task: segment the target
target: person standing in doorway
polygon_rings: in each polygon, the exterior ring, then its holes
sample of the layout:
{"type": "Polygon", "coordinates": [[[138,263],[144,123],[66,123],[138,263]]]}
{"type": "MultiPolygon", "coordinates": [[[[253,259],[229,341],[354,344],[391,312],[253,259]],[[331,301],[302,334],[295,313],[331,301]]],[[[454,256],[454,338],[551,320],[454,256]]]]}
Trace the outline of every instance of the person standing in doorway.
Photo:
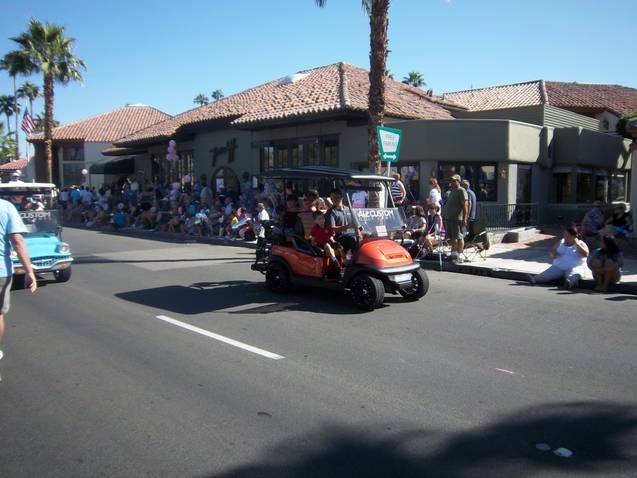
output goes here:
{"type": "Polygon", "coordinates": [[[458,260],[463,251],[464,245],[464,233],[468,222],[469,212],[469,204],[467,191],[461,187],[461,176],[455,173],[451,178],[450,183],[451,190],[443,208],[443,218],[445,222],[445,228],[447,236],[450,240],[452,249],[451,260],[458,260]]]}
{"type": "MultiPolygon", "coordinates": [[[[29,289],[32,293],[36,291],[37,287],[37,282],[30,261],[26,245],[22,236],[27,230],[15,207],[8,201],[0,199],[0,249],[2,256],[0,264],[0,341],[4,334],[4,316],[8,313],[10,306],[10,294],[13,272],[12,250],[14,249],[25,271],[25,287],[29,289]]],[[[3,356],[3,352],[0,348],[0,360],[3,356]]]]}

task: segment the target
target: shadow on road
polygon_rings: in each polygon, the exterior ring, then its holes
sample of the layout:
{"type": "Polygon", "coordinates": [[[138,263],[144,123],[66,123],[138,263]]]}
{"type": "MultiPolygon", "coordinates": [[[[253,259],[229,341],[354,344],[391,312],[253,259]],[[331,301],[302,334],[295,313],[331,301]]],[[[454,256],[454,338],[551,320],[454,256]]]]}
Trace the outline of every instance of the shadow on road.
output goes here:
{"type": "Polygon", "coordinates": [[[619,302],[633,300],[637,300],[637,296],[629,295],[619,295],[621,296],[608,297],[604,299],[608,301],[619,302]]]}
{"type": "Polygon", "coordinates": [[[247,258],[228,257],[202,258],[168,259],[150,259],[146,260],[126,259],[112,259],[96,256],[85,256],[81,257],[75,258],[74,265],[83,264],[97,264],[120,263],[128,263],[132,264],[141,263],[178,263],[221,261],[230,261],[234,263],[250,263],[255,261],[247,258]]]}
{"type": "Polygon", "coordinates": [[[232,314],[264,314],[285,311],[304,311],[331,314],[352,314],[361,313],[354,306],[346,293],[336,294],[332,291],[298,289],[291,293],[283,295],[271,293],[263,282],[253,282],[241,280],[219,282],[199,282],[189,286],[173,285],[114,294],[121,299],[154,308],[185,315],[192,315],[237,308],[241,309],[226,311],[232,314]]]}
{"type": "Polygon", "coordinates": [[[523,477],[543,474],[574,476],[591,473],[601,476],[635,476],[635,442],[637,427],[637,409],[633,406],[615,403],[579,402],[571,403],[548,404],[523,409],[501,417],[490,424],[449,435],[432,431],[414,430],[395,433],[386,431],[375,434],[343,427],[327,427],[309,435],[294,437],[276,445],[258,462],[210,476],[212,478],[276,478],[309,477],[320,478],[383,477],[437,477],[456,478],[510,476],[523,477]],[[535,448],[538,443],[546,443],[554,449],[565,447],[575,454],[570,458],[561,458],[548,451],[541,451],[535,448]]]}

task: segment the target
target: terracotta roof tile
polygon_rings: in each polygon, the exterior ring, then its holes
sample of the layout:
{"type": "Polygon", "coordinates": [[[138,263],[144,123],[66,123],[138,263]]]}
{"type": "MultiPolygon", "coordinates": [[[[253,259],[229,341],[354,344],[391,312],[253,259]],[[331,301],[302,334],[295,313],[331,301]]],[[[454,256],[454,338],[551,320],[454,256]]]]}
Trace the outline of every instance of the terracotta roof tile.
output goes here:
{"type": "Polygon", "coordinates": [[[578,109],[583,111],[588,110],[592,112],[607,110],[620,114],[637,112],[637,89],[617,85],[570,83],[546,81],[546,88],[549,100],[549,104],[566,109],[578,109]]]}
{"type": "MultiPolygon", "coordinates": [[[[119,109],[83,120],[78,121],[57,127],[53,129],[53,140],[73,140],[93,142],[113,142],[124,136],[130,135],[134,132],[170,118],[171,116],[152,107],[141,105],[130,105],[119,109]]],[[[30,138],[31,142],[44,141],[44,136],[42,132],[30,138]]]]}
{"type": "MultiPolygon", "coordinates": [[[[363,112],[368,108],[367,95],[369,87],[368,71],[345,63],[338,63],[304,71],[266,83],[201,107],[190,110],[119,140],[116,145],[130,146],[168,139],[184,126],[216,120],[226,119],[233,125],[248,125],[278,120],[312,116],[320,113],[363,112]]],[[[438,97],[430,97],[423,91],[389,79],[387,83],[386,115],[409,119],[449,119],[454,118],[445,107],[463,107],[438,97]]]]}
{"type": "Polygon", "coordinates": [[[5,171],[13,171],[25,169],[28,165],[29,161],[25,157],[24,159],[20,159],[15,161],[8,162],[4,164],[0,165],[0,170],[5,171]]]}
{"type": "Polygon", "coordinates": [[[529,82],[507,85],[462,91],[457,92],[445,93],[444,98],[460,104],[472,111],[477,111],[494,110],[508,108],[539,105],[545,103],[545,96],[543,90],[542,82],[540,80],[529,82]]]}
{"type": "Polygon", "coordinates": [[[569,110],[581,112],[585,114],[594,114],[607,110],[620,114],[637,111],[637,89],[616,85],[570,83],[538,80],[530,82],[448,93],[444,95],[444,98],[454,101],[473,111],[479,111],[546,104],[569,110]]]}

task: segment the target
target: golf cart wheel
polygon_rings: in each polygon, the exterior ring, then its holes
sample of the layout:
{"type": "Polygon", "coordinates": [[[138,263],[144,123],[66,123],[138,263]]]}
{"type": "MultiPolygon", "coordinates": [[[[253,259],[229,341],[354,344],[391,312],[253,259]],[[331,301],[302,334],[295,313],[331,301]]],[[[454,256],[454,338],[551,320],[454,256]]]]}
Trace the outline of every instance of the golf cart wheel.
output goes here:
{"type": "Polygon", "coordinates": [[[54,271],[54,275],[56,282],[66,282],[70,279],[71,275],[71,267],[67,267],[69,268],[54,271]]]}
{"type": "Polygon", "coordinates": [[[408,301],[415,301],[421,298],[427,293],[429,286],[429,282],[428,277],[423,269],[418,269],[412,273],[411,285],[399,290],[400,295],[408,301]]]}
{"type": "Polygon", "coordinates": [[[363,310],[371,311],[383,304],[384,296],[384,286],[381,280],[366,274],[360,274],[353,279],[350,285],[350,288],[352,299],[357,307],[363,310]]]}
{"type": "Polygon", "coordinates": [[[281,264],[275,262],[269,264],[266,273],[266,282],[271,290],[276,293],[284,293],[289,291],[291,283],[288,272],[285,267],[281,264]]]}

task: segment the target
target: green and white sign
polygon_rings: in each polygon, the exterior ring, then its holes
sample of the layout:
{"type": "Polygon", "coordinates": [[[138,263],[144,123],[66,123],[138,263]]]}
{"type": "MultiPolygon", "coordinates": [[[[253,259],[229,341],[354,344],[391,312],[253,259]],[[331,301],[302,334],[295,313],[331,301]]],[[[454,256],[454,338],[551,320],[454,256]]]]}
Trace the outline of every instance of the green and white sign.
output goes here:
{"type": "Polygon", "coordinates": [[[379,126],[378,125],[377,130],[381,161],[393,162],[397,162],[399,158],[402,133],[400,130],[379,126]]]}

